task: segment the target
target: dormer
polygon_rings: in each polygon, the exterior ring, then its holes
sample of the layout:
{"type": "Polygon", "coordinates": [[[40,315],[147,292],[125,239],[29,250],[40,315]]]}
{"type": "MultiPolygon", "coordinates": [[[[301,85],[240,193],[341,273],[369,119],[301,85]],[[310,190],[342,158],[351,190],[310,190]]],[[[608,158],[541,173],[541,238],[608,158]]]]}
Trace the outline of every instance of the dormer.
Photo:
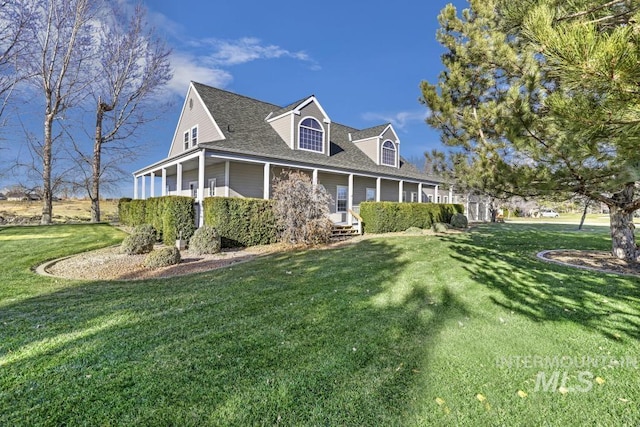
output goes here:
{"type": "Polygon", "coordinates": [[[310,96],[294,103],[275,112],[270,113],[266,120],[287,144],[293,150],[309,151],[324,154],[328,156],[330,153],[330,138],[331,120],[315,97],[316,96],[310,96]]]}
{"type": "Polygon", "coordinates": [[[192,149],[202,142],[208,142],[224,140],[225,136],[203,101],[195,85],[191,81],[174,135],[169,153],[169,157],[171,157],[192,149]]]}
{"type": "Polygon", "coordinates": [[[400,168],[400,141],[391,124],[386,124],[362,130],[349,134],[350,141],[354,144],[373,161],[378,165],[396,168],[400,168]]]}

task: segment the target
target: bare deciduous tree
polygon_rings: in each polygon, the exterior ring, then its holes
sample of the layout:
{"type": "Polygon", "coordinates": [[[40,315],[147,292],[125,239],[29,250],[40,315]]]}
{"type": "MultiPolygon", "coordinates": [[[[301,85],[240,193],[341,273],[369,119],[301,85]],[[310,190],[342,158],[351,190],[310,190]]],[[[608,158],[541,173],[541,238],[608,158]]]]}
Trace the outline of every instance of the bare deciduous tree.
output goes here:
{"type": "Polygon", "coordinates": [[[42,93],[44,100],[44,134],[42,144],[42,190],[43,204],[41,224],[50,224],[52,217],[52,184],[53,158],[52,151],[54,142],[53,133],[54,121],[67,110],[81,101],[86,95],[88,87],[92,80],[91,66],[95,61],[96,49],[93,48],[94,32],[96,26],[100,2],[91,0],[39,0],[30,2],[35,4],[34,23],[34,31],[27,40],[24,54],[20,56],[19,65],[26,71],[33,86],[42,93]]]}
{"type": "Polygon", "coordinates": [[[273,188],[274,207],[277,221],[282,233],[282,241],[292,244],[298,244],[309,245],[327,243],[331,237],[332,223],[329,218],[329,206],[332,202],[331,196],[322,186],[314,185],[308,175],[298,171],[284,171],[281,178],[276,178],[273,188]]]}
{"type": "Polygon", "coordinates": [[[161,103],[155,98],[155,109],[149,105],[161,89],[168,83],[172,76],[169,59],[170,51],[163,42],[155,36],[145,23],[146,12],[143,7],[137,6],[128,20],[115,8],[100,28],[98,47],[100,51],[100,57],[97,68],[98,78],[91,88],[95,104],[95,130],[93,150],[90,162],[91,173],[86,186],[91,202],[91,222],[100,222],[100,186],[124,159],[134,159],[136,145],[131,137],[140,126],[152,120],[151,114],[157,114],[161,109],[157,108],[161,103]],[[103,162],[103,154],[108,147],[118,162],[103,162]]]}

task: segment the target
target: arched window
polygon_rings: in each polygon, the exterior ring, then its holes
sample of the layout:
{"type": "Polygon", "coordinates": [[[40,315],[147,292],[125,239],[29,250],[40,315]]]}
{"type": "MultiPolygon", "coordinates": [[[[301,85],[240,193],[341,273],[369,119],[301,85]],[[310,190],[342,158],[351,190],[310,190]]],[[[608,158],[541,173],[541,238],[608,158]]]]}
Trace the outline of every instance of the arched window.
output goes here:
{"type": "Polygon", "coordinates": [[[312,118],[306,118],[299,124],[299,148],[301,149],[319,152],[324,152],[323,145],[323,136],[324,132],[322,127],[318,121],[312,118]]]}
{"type": "Polygon", "coordinates": [[[388,140],[382,144],[382,164],[390,166],[396,166],[396,149],[395,145],[392,141],[388,140]]]}

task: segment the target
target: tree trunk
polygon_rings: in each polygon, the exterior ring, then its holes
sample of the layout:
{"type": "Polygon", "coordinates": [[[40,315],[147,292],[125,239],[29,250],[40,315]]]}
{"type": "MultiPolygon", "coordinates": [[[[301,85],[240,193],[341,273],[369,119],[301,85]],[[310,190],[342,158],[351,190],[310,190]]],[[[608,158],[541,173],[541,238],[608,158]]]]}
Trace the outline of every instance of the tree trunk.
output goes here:
{"type": "Polygon", "coordinates": [[[634,183],[626,184],[624,191],[613,194],[612,199],[618,203],[609,206],[610,214],[610,226],[612,242],[612,253],[616,258],[625,260],[630,263],[636,263],[640,254],[635,242],[633,216],[633,212],[625,210],[625,207],[633,202],[634,188],[634,183]]]}
{"type": "Polygon", "coordinates": [[[96,127],[93,151],[92,168],[92,177],[91,190],[89,194],[91,202],[91,222],[100,222],[100,204],[99,191],[100,183],[101,161],[102,129],[102,125],[104,113],[104,109],[100,100],[99,99],[96,117],[96,127]]]}
{"type": "Polygon", "coordinates": [[[590,204],[590,200],[587,199],[585,202],[584,210],[583,211],[578,229],[578,230],[582,230],[583,225],[587,214],[588,208],[590,204]]]}
{"type": "Polygon", "coordinates": [[[42,154],[43,166],[42,174],[43,182],[43,189],[42,193],[43,203],[41,222],[41,224],[46,225],[51,224],[52,218],[52,190],[51,186],[52,164],[52,124],[54,115],[49,113],[45,116],[44,129],[44,141],[42,154]]]}

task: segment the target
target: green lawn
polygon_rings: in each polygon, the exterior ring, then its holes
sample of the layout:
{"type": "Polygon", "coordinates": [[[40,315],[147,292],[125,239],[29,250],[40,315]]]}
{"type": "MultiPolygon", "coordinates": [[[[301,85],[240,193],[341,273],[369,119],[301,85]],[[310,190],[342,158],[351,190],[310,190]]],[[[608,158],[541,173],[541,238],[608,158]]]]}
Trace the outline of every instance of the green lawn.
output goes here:
{"type": "Polygon", "coordinates": [[[534,258],[538,250],[556,248],[608,249],[607,228],[591,227],[580,233],[569,225],[498,224],[478,227],[462,235],[381,237],[334,249],[284,253],[216,271],[181,278],[132,282],[87,282],[37,277],[29,269],[40,261],[117,241],[123,235],[107,225],[0,228],[0,401],[0,425],[421,425],[638,425],[640,400],[640,283],[638,279],[593,273],[543,263],[534,258]],[[550,365],[561,357],[576,358],[561,368],[550,365]],[[577,366],[586,357],[596,360],[592,366],[577,366]]]}

